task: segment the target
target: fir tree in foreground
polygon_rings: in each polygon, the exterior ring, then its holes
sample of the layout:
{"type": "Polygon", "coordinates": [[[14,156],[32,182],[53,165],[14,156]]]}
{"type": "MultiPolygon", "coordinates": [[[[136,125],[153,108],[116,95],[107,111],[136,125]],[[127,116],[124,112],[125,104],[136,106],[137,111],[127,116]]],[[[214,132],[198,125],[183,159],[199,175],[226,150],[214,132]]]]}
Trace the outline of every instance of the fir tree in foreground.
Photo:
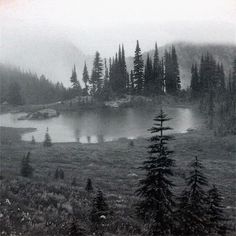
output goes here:
{"type": "Polygon", "coordinates": [[[209,207],[208,211],[209,219],[209,226],[210,232],[217,233],[220,235],[226,235],[226,232],[227,228],[225,224],[226,218],[223,211],[222,200],[222,198],[216,186],[214,184],[213,186],[208,192],[208,201],[209,207]]]}
{"type": "Polygon", "coordinates": [[[99,190],[97,193],[97,194],[93,201],[92,210],[90,216],[91,221],[92,225],[92,230],[98,235],[103,235],[106,228],[109,214],[109,208],[103,195],[103,192],[99,190]]]}
{"type": "Polygon", "coordinates": [[[83,236],[87,235],[84,233],[86,233],[85,229],[80,226],[76,220],[77,219],[73,219],[73,220],[70,225],[69,228],[68,232],[70,236],[83,236]]]}
{"type": "Polygon", "coordinates": [[[45,139],[43,143],[44,147],[48,147],[52,146],[51,138],[48,132],[48,127],[45,135],[45,139]]]}
{"type": "Polygon", "coordinates": [[[187,188],[184,190],[179,198],[179,205],[177,213],[178,224],[177,226],[178,230],[177,235],[181,235],[186,236],[184,235],[195,236],[201,236],[208,235],[208,212],[207,195],[204,189],[208,184],[208,182],[202,171],[204,167],[197,157],[193,161],[190,166],[191,169],[189,177],[187,179],[187,188]]]}
{"type": "Polygon", "coordinates": [[[30,152],[28,152],[26,156],[23,157],[21,164],[21,175],[24,177],[32,177],[33,173],[33,168],[30,164],[30,152]]]}
{"type": "Polygon", "coordinates": [[[174,165],[174,160],[169,157],[173,152],[169,150],[167,146],[167,142],[173,137],[164,134],[164,132],[171,129],[170,127],[164,126],[164,123],[170,120],[165,113],[161,110],[159,115],[154,118],[154,126],[150,130],[151,133],[154,134],[149,140],[151,144],[148,147],[149,151],[148,152],[149,155],[146,161],[144,161],[142,169],[146,172],[145,177],[139,182],[140,186],[136,193],[141,199],[137,207],[137,213],[145,222],[149,224],[148,227],[149,235],[168,235],[171,233],[173,224],[173,215],[172,211],[174,204],[173,198],[173,194],[171,189],[174,185],[171,180],[171,176],[173,175],[172,169],[174,165]]]}

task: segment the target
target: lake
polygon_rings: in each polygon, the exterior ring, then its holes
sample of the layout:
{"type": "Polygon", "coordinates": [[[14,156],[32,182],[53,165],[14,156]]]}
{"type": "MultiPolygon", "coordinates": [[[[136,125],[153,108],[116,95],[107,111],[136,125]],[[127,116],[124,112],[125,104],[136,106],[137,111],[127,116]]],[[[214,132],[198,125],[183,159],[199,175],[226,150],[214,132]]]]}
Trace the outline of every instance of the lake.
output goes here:
{"type": "MultiPolygon", "coordinates": [[[[6,127],[29,128],[36,128],[37,130],[30,133],[26,133],[22,135],[22,140],[29,141],[32,139],[32,134],[35,138],[36,142],[43,142],[47,128],[49,129],[49,133],[52,139],[52,142],[71,142],[92,143],[115,140],[124,137],[130,139],[141,137],[146,137],[150,134],[147,130],[152,126],[154,116],[159,113],[159,109],[141,108],[124,108],[122,109],[107,109],[72,112],[61,113],[59,117],[45,120],[17,120],[21,116],[25,113],[17,113],[13,114],[9,113],[0,115],[0,125],[6,127]]],[[[167,124],[174,129],[170,132],[177,133],[185,133],[189,129],[196,129],[201,125],[202,121],[200,114],[197,111],[190,108],[167,108],[163,109],[171,119],[167,124]]]]}

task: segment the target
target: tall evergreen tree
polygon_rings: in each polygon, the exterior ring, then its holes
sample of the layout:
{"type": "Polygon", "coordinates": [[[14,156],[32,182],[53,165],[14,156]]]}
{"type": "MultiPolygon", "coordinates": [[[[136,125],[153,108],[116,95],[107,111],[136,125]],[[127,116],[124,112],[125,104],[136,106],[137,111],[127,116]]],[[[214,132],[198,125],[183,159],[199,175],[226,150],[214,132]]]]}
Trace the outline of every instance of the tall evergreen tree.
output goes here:
{"type": "Polygon", "coordinates": [[[135,94],[135,90],[134,77],[133,70],[131,70],[130,75],[130,87],[129,91],[130,89],[130,94],[133,94],[131,95],[135,94]]]}
{"type": "Polygon", "coordinates": [[[84,92],[85,90],[85,95],[88,95],[89,93],[89,83],[88,85],[89,81],[89,76],[86,63],[85,61],[83,72],[83,77],[82,78],[85,85],[85,89],[84,92]]]}
{"type": "Polygon", "coordinates": [[[154,90],[152,93],[157,94],[161,94],[161,79],[160,68],[161,70],[160,65],[159,54],[158,50],[157,43],[155,43],[155,48],[153,62],[153,84],[152,86],[154,90]]]}
{"type": "Polygon", "coordinates": [[[145,63],[144,78],[144,94],[147,95],[153,95],[153,88],[155,85],[153,82],[153,73],[152,62],[149,56],[149,53],[147,56],[146,65],[145,63]]]}
{"type": "Polygon", "coordinates": [[[179,207],[177,212],[178,226],[178,234],[183,236],[187,235],[192,236],[201,236],[208,235],[208,214],[207,195],[204,189],[204,187],[208,185],[208,182],[202,171],[204,167],[197,157],[196,157],[194,161],[191,163],[190,168],[191,168],[189,177],[187,177],[187,188],[184,190],[179,198],[179,207]]]}
{"type": "Polygon", "coordinates": [[[181,87],[180,75],[178,61],[177,54],[174,46],[172,46],[171,52],[169,52],[165,51],[165,78],[166,88],[166,92],[170,94],[175,95],[180,91],[181,87]]]}
{"type": "Polygon", "coordinates": [[[143,76],[144,63],[142,57],[141,50],[139,46],[139,42],[137,39],[136,50],[135,48],[134,64],[134,68],[133,73],[134,77],[135,93],[139,95],[143,93],[143,80],[144,74],[143,76]]]}
{"type": "Polygon", "coordinates": [[[173,75],[175,83],[176,88],[175,86],[175,88],[176,92],[180,91],[181,87],[181,83],[180,76],[179,68],[178,59],[175,47],[173,45],[172,48],[172,61],[173,71],[173,75]]]}
{"type": "Polygon", "coordinates": [[[192,65],[191,72],[191,97],[194,99],[198,98],[199,96],[200,85],[199,76],[197,64],[193,64],[195,65],[192,65]]]}
{"type": "Polygon", "coordinates": [[[73,92],[73,96],[77,96],[80,95],[81,91],[81,87],[79,82],[77,78],[77,74],[75,64],[74,67],[72,71],[72,74],[70,80],[72,84],[73,92]]]}
{"type": "Polygon", "coordinates": [[[90,82],[92,86],[92,87],[91,91],[92,95],[99,95],[102,89],[103,85],[103,76],[102,78],[103,72],[103,65],[101,57],[99,52],[96,52],[93,64],[92,74],[91,75],[90,82]]]}
{"type": "Polygon", "coordinates": [[[32,177],[33,173],[33,168],[30,164],[30,152],[28,152],[26,156],[23,157],[21,164],[21,175],[24,177],[32,177]]]}
{"type": "Polygon", "coordinates": [[[161,110],[159,115],[154,118],[154,126],[150,130],[151,133],[154,134],[150,139],[151,144],[148,147],[149,151],[148,152],[149,155],[146,161],[145,160],[141,168],[146,172],[145,176],[139,183],[140,186],[136,193],[141,199],[137,207],[137,212],[139,216],[143,218],[146,223],[149,222],[149,235],[168,235],[172,232],[173,220],[173,214],[172,212],[174,204],[173,198],[173,194],[171,189],[174,185],[171,179],[173,173],[172,169],[174,165],[174,160],[170,156],[173,152],[168,149],[167,144],[172,137],[168,135],[164,134],[164,132],[170,130],[171,128],[163,125],[169,120],[170,120],[165,113],[161,110]]]}

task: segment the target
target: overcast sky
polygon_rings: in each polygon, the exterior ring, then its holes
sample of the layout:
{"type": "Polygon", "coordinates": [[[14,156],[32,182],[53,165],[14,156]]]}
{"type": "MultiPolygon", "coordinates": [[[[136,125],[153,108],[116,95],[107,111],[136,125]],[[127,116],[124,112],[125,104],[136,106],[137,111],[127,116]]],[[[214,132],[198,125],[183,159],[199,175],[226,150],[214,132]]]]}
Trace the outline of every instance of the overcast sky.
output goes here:
{"type": "Polygon", "coordinates": [[[151,49],[156,41],[160,46],[168,42],[184,40],[197,42],[236,43],[236,0],[98,0],[9,0],[0,0],[0,19],[1,39],[10,32],[15,32],[14,38],[32,35],[56,37],[61,37],[71,41],[85,53],[93,54],[95,50],[99,50],[104,56],[111,56],[117,48],[118,43],[125,43],[126,54],[131,55],[133,54],[136,39],[140,40],[143,51],[151,49]]]}

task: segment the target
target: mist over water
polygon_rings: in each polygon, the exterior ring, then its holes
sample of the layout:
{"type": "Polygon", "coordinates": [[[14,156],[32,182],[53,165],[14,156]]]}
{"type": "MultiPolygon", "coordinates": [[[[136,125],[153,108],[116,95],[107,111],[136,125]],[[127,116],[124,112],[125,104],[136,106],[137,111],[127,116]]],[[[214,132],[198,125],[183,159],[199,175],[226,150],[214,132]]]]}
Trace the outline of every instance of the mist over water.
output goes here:
{"type": "MultiPolygon", "coordinates": [[[[115,140],[124,137],[130,139],[141,137],[147,137],[149,134],[148,129],[152,127],[153,122],[152,118],[158,113],[159,109],[139,108],[128,108],[124,109],[111,110],[107,109],[78,112],[63,113],[58,117],[46,120],[17,120],[17,118],[23,115],[22,113],[14,114],[4,114],[0,116],[1,126],[13,127],[36,128],[38,129],[34,132],[30,133],[25,133],[22,137],[23,140],[28,141],[32,140],[32,135],[34,136],[37,142],[43,142],[47,127],[53,142],[69,142],[94,143],[115,140]]],[[[174,129],[169,132],[176,133],[185,133],[189,129],[197,129],[201,124],[201,116],[195,111],[188,108],[166,108],[165,110],[168,114],[170,118],[175,117],[167,123],[168,125],[174,129]]]]}

